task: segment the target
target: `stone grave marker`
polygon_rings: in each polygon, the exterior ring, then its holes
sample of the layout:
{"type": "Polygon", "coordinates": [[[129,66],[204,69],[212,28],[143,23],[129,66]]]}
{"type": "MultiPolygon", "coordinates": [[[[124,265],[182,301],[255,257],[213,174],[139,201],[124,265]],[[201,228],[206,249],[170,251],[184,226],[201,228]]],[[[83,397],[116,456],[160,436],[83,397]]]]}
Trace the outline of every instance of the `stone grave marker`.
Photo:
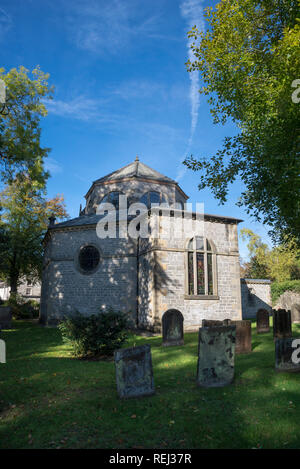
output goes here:
{"type": "Polygon", "coordinates": [[[291,307],[291,312],[292,322],[295,323],[300,323],[300,304],[293,304],[291,307]]]}
{"type": "Polygon", "coordinates": [[[273,310],[273,331],[274,339],[277,338],[284,338],[291,337],[292,335],[291,315],[291,311],[289,310],[287,311],[283,309],[278,309],[280,310],[273,310]]]}
{"type": "Polygon", "coordinates": [[[266,333],[270,331],[269,316],[269,312],[265,309],[260,309],[257,311],[256,318],[256,325],[257,333],[266,333]]]}
{"type": "Polygon", "coordinates": [[[183,314],[182,316],[181,312],[175,309],[170,309],[164,313],[162,318],[163,346],[177,346],[184,345],[183,321],[184,321],[183,314]]]}
{"type": "Polygon", "coordinates": [[[293,347],[293,343],[296,339],[300,342],[300,338],[294,339],[296,338],[281,338],[275,340],[275,367],[276,371],[281,372],[300,372],[300,363],[294,362],[294,359],[300,357],[300,353],[297,355],[296,351],[300,344],[295,343],[295,347],[293,347]],[[295,355],[293,356],[294,351],[295,355]]]}
{"type": "Polygon", "coordinates": [[[197,385],[203,387],[220,387],[228,385],[233,382],[234,376],[235,339],[236,333],[236,326],[228,326],[204,327],[199,329],[198,355],[197,374],[197,385]]]}
{"type": "Polygon", "coordinates": [[[251,321],[249,320],[234,320],[230,322],[230,325],[235,325],[236,327],[236,336],[235,353],[238,354],[249,353],[252,351],[251,336],[252,329],[251,328],[251,321]]]}
{"type": "Polygon", "coordinates": [[[117,390],[120,398],[126,398],[148,396],[155,393],[151,353],[151,349],[149,345],[144,345],[136,347],[116,350],[114,354],[116,373],[117,390]]]}
{"type": "Polygon", "coordinates": [[[202,322],[202,327],[220,327],[224,325],[228,325],[224,322],[229,320],[209,320],[203,319],[202,322]]]}
{"type": "Polygon", "coordinates": [[[6,306],[0,306],[0,329],[10,329],[11,327],[12,315],[10,307],[6,306]]]}

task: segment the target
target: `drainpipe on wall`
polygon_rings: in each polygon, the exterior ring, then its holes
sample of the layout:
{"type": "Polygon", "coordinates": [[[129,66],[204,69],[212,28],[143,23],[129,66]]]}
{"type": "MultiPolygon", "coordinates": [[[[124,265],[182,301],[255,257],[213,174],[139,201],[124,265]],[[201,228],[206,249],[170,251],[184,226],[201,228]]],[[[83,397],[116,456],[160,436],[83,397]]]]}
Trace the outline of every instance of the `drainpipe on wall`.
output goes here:
{"type": "Polygon", "coordinates": [[[139,324],[139,244],[140,238],[138,235],[137,242],[137,263],[136,268],[137,272],[137,276],[136,295],[136,309],[137,313],[136,320],[136,326],[138,330],[139,324]]]}

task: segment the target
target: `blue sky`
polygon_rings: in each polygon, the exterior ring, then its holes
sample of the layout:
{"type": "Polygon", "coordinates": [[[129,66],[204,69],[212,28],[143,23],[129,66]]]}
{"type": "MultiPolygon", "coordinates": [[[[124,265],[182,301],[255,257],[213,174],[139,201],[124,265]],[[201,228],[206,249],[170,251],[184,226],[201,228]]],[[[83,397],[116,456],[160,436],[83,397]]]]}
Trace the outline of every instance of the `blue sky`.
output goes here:
{"type": "MultiPolygon", "coordinates": [[[[197,91],[201,83],[198,73],[191,74],[186,71],[185,63],[189,54],[187,32],[193,24],[204,29],[203,8],[217,3],[200,0],[50,0],[2,0],[0,10],[0,37],[2,64],[6,70],[22,65],[31,70],[37,65],[50,74],[49,82],[55,86],[54,100],[48,106],[49,115],[42,121],[42,144],[52,149],[47,164],[51,174],[48,184],[48,197],[63,192],[70,217],[77,217],[80,203],[84,204],[84,195],[94,180],[133,161],[138,153],[140,160],[164,174],[177,180],[192,202],[204,202],[206,213],[229,215],[245,220],[238,226],[251,228],[270,244],[266,227],[254,221],[240,208],[235,205],[241,191],[241,184],[237,181],[232,187],[228,202],[221,207],[208,190],[198,191],[199,176],[184,167],[181,162],[188,153],[196,156],[210,156],[220,147],[223,138],[236,132],[233,125],[219,126],[213,125],[207,102],[197,91]]],[[[240,252],[243,258],[247,255],[246,245],[240,241],[240,252]]]]}

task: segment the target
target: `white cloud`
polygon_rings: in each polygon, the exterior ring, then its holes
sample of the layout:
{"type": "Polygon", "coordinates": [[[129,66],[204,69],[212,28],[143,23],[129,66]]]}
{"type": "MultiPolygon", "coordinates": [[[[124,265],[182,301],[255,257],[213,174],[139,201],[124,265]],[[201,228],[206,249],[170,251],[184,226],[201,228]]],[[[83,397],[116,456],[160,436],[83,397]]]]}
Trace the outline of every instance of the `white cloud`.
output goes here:
{"type": "Polygon", "coordinates": [[[45,162],[45,169],[50,172],[51,175],[61,173],[63,170],[62,166],[58,163],[55,159],[48,157],[45,162]]]}
{"type": "Polygon", "coordinates": [[[78,48],[100,55],[103,54],[113,54],[119,52],[125,48],[132,41],[141,36],[153,38],[161,38],[157,31],[159,24],[160,15],[156,14],[147,17],[142,11],[140,2],[136,0],[113,0],[107,1],[101,0],[96,1],[90,0],[89,2],[77,0],[67,9],[66,24],[70,39],[74,42],[78,48]]]}
{"type": "Polygon", "coordinates": [[[5,34],[9,31],[13,24],[13,22],[11,16],[7,14],[7,12],[2,8],[0,8],[0,40],[3,40],[5,36],[5,34]]]}
{"type": "Polygon", "coordinates": [[[86,121],[91,119],[97,117],[99,113],[99,103],[92,99],[87,98],[83,96],[78,96],[68,101],[54,100],[44,101],[49,114],[53,114],[57,115],[61,117],[71,117],[77,119],[86,121]]]}
{"type": "MultiPolygon", "coordinates": [[[[190,133],[186,151],[182,160],[183,162],[191,148],[192,143],[195,130],[197,125],[200,101],[199,88],[200,84],[198,71],[189,72],[190,82],[190,93],[189,93],[191,109],[191,120],[190,133]]],[[[184,0],[180,7],[182,16],[185,20],[189,30],[196,25],[199,30],[204,30],[203,5],[202,7],[203,0],[184,0]]],[[[192,38],[187,40],[188,57],[192,63],[196,59],[192,50],[191,51],[192,38]]],[[[178,180],[183,177],[186,169],[181,166],[178,172],[177,179],[178,180]]]]}

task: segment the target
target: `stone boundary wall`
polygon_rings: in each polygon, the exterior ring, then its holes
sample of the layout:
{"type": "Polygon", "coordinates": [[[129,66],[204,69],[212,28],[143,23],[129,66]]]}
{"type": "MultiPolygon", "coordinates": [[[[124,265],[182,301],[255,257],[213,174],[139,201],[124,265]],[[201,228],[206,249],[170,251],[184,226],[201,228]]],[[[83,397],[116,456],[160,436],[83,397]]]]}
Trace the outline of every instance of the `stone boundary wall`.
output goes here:
{"type": "Polygon", "coordinates": [[[271,281],[266,279],[241,279],[241,287],[242,309],[242,315],[243,319],[252,319],[256,318],[256,314],[259,309],[265,309],[271,313],[272,308],[271,295],[271,281]]]}

